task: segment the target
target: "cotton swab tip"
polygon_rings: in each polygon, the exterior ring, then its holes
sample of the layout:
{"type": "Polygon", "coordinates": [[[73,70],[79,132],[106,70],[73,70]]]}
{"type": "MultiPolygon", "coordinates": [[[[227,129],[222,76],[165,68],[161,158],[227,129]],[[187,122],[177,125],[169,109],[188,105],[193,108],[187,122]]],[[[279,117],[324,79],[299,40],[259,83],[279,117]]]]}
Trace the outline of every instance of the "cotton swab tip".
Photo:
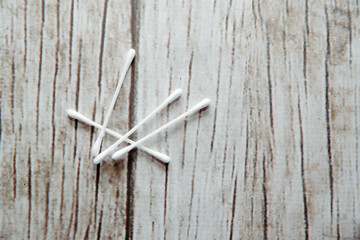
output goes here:
{"type": "Polygon", "coordinates": [[[115,160],[124,159],[126,154],[132,149],[132,146],[128,146],[116,152],[112,155],[112,158],[115,160]]]}
{"type": "Polygon", "coordinates": [[[101,153],[95,157],[94,161],[93,159],[94,164],[98,164],[102,162],[106,156],[107,154],[103,152],[101,153]]]}
{"type": "Polygon", "coordinates": [[[68,116],[71,118],[72,118],[76,120],[82,121],[86,123],[91,125],[89,119],[88,119],[84,116],[78,112],[72,109],[68,109],[67,112],[68,116]]]}
{"type": "Polygon", "coordinates": [[[136,55],[136,51],[135,50],[131,48],[128,53],[127,58],[132,60],[135,56],[136,55]]]}
{"type": "Polygon", "coordinates": [[[68,109],[67,112],[67,114],[69,117],[77,119],[80,114],[76,111],[73,109],[68,109]]]}
{"type": "Polygon", "coordinates": [[[75,110],[71,109],[67,109],[67,111],[66,111],[68,116],[72,117],[76,112],[75,110]]]}
{"type": "Polygon", "coordinates": [[[99,139],[99,136],[93,145],[91,151],[92,155],[96,157],[99,153],[101,143],[102,139],[101,136],[99,139]]]}
{"type": "Polygon", "coordinates": [[[180,89],[176,89],[168,98],[169,103],[170,103],[176,100],[177,99],[182,95],[183,91],[180,89]]]}
{"type": "Polygon", "coordinates": [[[211,100],[207,98],[204,99],[195,106],[195,107],[199,107],[197,108],[202,109],[209,106],[211,102],[211,100]]]}
{"type": "Polygon", "coordinates": [[[153,158],[154,157],[160,160],[164,163],[169,163],[170,161],[170,157],[167,156],[167,155],[157,152],[153,154],[153,158]]]}
{"type": "Polygon", "coordinates": [[[206,98],[204,99],[192,108],[190,109],[188,113],[188,117],[189,117],[195,114],[201,110],[202,109],[209,106],[211,101],[209,100],[211,99],[206,98]]]}

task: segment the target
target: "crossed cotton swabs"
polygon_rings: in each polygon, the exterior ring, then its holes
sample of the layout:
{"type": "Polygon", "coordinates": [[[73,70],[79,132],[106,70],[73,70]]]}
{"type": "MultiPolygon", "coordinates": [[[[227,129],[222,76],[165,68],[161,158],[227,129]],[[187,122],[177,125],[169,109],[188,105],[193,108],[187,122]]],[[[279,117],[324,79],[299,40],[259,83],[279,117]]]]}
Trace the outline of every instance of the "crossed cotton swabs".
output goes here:
{"type": "Polygon", "coordinates": [[[97,164],[101,163],[108,155],[112,154],[112,158],[116,160],[124,158],[128,152],[135,148],[137,148],[151,155],[164,163],[169,163],[170,158],[166,155],[146,147],[142,145],[145,141],[170,127],[175,125],[197,113],[201,110],[209,106],[210,100],[206,98],[201,101],[192,108],[176,118],[169,122],[142,138],[137,141],[130,140],[129,138],[137,129],[162,110],[166,108],[171,103],[178,99],[182,94],[182,90],[180,89],[175,90],[168,98],[142,120],[126,133],[122,135],[114,131],[107,128],[108,123],[112,112],[123,82],[135,56],[135,49],[130,49],[128,53],[122,73],[120,76],[116,90],[104,119],[103,126],[97,123],[84,116],[78,112],[72,109],[68,109],[67,112],[68,116],[74,119],[84,122],[84,123],[95,127],[99,129],[99,132],[96,140],[92,147],[91,152],[94,157],[94,163],[97,164]],[[117,141],[99,154],[100,147],[105,133],[107,133],[117,138],[117,141]],[[124,141],[130,144],[130,145],[117,151],[116,148],[124,141]]]}

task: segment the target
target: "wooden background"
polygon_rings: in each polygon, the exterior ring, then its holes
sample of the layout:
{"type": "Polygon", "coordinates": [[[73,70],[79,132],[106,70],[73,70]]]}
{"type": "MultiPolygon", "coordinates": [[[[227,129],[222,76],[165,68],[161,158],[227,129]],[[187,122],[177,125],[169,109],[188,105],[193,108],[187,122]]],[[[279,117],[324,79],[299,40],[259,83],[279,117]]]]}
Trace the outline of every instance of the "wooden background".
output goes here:
{"type": "MultiPolygon", "coordinates": [[[[1,0],[0,44],[1,66],[0,238],[9,239],[282,239],[360,239],[360,33],[359,0],[325,0],[185,0],[181,1],[147,0],[122,1],[118,0],[1,0]],[[102,122],[105,108],[109,105],[127,52],[130,47],[135,47],[137,54],[132,70],[126,79],[109,124],[111,129],[124,133],[166,98],[176,87],[184,90],[184,97],[131,137],[137,139],[177,116],[206,96],[212,100],[212,107],[182,124],[146,142],[147,146],[168,154],[173,161],[167,166],[139,151],[131,152],[126,161],[114,162],[109,158],[100,165],[93,165],[90,149],[97,136],[96,130],[66,117],[66,109],[73,108],[98,122],[102,122]]],[[[109,146],[115,139],[107,135],[102,147],[109,146]]]]}

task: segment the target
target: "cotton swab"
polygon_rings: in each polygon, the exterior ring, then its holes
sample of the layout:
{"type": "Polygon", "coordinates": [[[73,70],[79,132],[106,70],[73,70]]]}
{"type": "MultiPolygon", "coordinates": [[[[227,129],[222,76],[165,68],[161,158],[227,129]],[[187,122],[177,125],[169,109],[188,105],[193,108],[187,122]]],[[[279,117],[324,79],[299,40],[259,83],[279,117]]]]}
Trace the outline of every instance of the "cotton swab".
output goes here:
{"type": "Polygon", "coordinates": [[[106,128],[112,112],[121,87],[126,75],[135,56],[135,51],[134,49],[130,49],[127,55],[124,67],[121,76],[120,76],[116,90],[104,119],[104,121],[100,131],[99,132],[98,136],[92,148],[92,154],[93,156],[97,156],[99,152],[100,146],[103,138],[105,134],[105,130],[106,128]]]}
{"type": "Polygon", "coordinates": [[[191,116],[198,112],[202,109],[210,105],[210,100],[208,99],[204,99],[192,108],[183,114],[171,121],[154,131],[142,138],[136,142],[114,153],[112,156],[113,159],[119,159],[123,158],[126,154],[134,148],[139,146],[139,144],[140,144],[164,130],[168,128],[177,124],[186,118],[191,116]]]}
{"type": "MultiPolygon", "coordinates": [[[[68,109],[67,112],[68,116],[74,119],[84,122],[84,123],[95,127],[99,129],[103,126],[89,119],[83,115],[72,109],[68,109]]],[[[161,161],[165,163],[169,163],[170,162],[170,158],[164,154],[143,146],[138,146],[139,149],[151,155],[161,161]]],[[[123,138],[123,136],[107,128],[104,130],[111,135],[117,138],[123,138]]],[[[126,141],[131,144],[136,143],[128,138],[124,138],[124,141],[126,141]]]]}
{"type": "Polygon", "coordinates": [[[120,144],[133,133],[142,125],[148,121],[148,120],[167,106],[171,103],[176,100],[180,97],[182,93],[182,89],[177,89],[161,104],[154,110],[149,114],[135,126],[130,130],[121,138],[108,148],[106,149],[102,152],[94,159],[94,163],[96,164],[100,163],[103,159],[113,151],[114,151],[116,147],[120,144]]]}

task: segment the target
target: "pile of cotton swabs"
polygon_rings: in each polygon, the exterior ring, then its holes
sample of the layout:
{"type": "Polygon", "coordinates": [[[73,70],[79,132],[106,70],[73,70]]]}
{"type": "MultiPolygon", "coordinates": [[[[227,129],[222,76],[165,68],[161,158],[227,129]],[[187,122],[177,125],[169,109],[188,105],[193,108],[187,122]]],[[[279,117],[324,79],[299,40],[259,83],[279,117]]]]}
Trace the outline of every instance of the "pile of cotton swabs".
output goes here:
{"type": "Polygon", "coordinates": [[[204,99],[197,104],[195,106],[176,118],[169,122],[137,141],[130,140],[129,137],[142,125],[162,110],[164,109],[171,103],[178,99],[182,94],[182,90],[180,89],[175,90],[167,99],[125,134],[121,135],[114,131],[107,128],[108,123],[121,87],[127,73],[135,56],[135,50],[130,48],[126,59],[124,68],[120,76],[116,90],[104,119],[103,125],[101,125],[93,121],[72,109],[68,109],[67,112],[68,116],[74,119],[81,121],[86,124],[90,125],[99,129],[99,132],[96,140],[92,147],[91,152],[94,157],[94,163],[98,164],[105,159],[106,156],[112,154],[112,158],[116,160],[120,159],[124,159],[128,152],[135,148],[137,148],[151,155],[164,163],[170,163],[170,158],[166,155],[146,147],[142,145],[145,141],[168,128],[177,124],[185,120],[189,117],[197,113],[211,104],[209,99],[204,99]],[[106,132],[107,133],[119,139],[115,143],[100,153],[99,153],[101,144],[106,132]],[[116,148],[124,141],[130,145],[119,150],[116,148]]]}

